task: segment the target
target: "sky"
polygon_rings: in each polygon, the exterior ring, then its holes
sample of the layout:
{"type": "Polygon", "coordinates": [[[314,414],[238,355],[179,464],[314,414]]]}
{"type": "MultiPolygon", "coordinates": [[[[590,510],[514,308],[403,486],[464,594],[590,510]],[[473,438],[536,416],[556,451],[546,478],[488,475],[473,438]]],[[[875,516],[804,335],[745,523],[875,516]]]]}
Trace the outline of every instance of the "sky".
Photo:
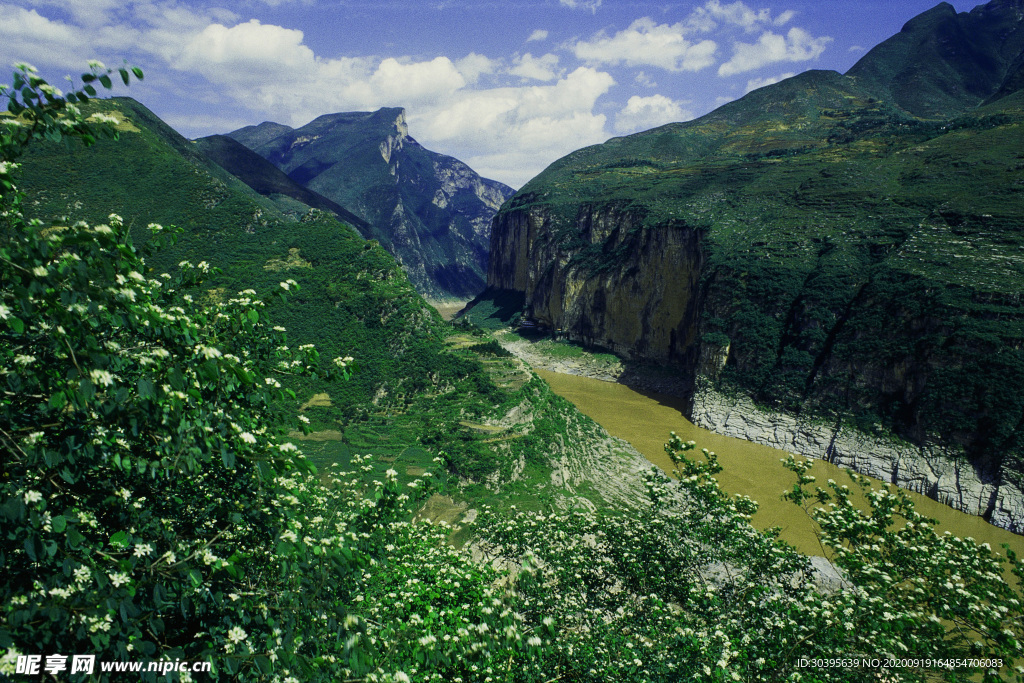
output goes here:
{"type": "MultiPolygon", "coordinates": [[[[635,0],[243,0],[239,2],[199,0],[0,0],[0,67],[28,61],[58,88],[67,74],[79,75],[93,59],[115,68],[127,62],[144,70],[145,81],[115,91],[136,98],[188,139],[270,121],[298,127],[323,114],[404,106],[410,135],[428,149],[461,159],[482,175],[518,188],[555,160],[579,148],[668,123],[696,118],[753,90],[812,68],[846,71],[873,46],[899,31],[906,21],[939,3],[935,0],[809,0],[654,2],[635,0]]],[[[957,12],[970,11],[978,2],[952,1],[957,12]]]]}

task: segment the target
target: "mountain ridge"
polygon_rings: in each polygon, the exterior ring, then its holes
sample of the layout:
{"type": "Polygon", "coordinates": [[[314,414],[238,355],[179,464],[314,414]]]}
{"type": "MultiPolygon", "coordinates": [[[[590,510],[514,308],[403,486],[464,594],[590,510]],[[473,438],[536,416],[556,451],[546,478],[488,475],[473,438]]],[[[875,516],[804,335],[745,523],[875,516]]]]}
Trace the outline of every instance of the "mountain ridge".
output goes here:
{"type": "MultiPolygon", "coordinates": [[[[806,429],[816,420],[909,445],[895,450],[936,464],[910,483],[929,495],[947,497],[946,463],[967,462],[972,494],[956,503],[1012,529],[1024,530],[1024,402],[1017,388],[1024,380],[1024,309],[1014,293],[1024,288],[1024,240],[1019,160],[1024,158],[1024,100],[1019,91],[992,98],[1011,81],[1021,51],[1014,45],[983,46],[963,28],[1024,41],[1024,14],[1015,0],[957,14],[944,4],[930,10],[866,55],[849,74],[812,70],[753,92],[693,121],[675,123],[582,149],[551,164],[503,206],[494,223],[488,286],[524,297],[524,314],[584,345],[608,349],[636,362],[656,362],[677,368],[706,424],[722,432],[730,420],[726,402],[703,398],[707,390],[749,398],[770,413],[792,417],[765,432],[806,429]],[[901,50],[911,43],[927,47],[905,68],[901,50]],[[972,92],[965,85],[979,69],[989,76],[972,92]]],[[[817,436],[799,441],[819,449],[812,454],[833,459],[836,440],[817,436]]],[[[912,467],[895,454],[883,473],[902,484],[912,467]]],[[[760,439],[760,427],[745,436],[760,439]]]]}
{"type": "Polygon", "coordinates": [[[383,108],[373,112],[344,112],[322,115],[297,130],[270,122],[228,133],[286,173],[292,180],[352,211],[371,226],[360,230],[365,237],[378,240],[400,261],[421,293],[437,298],[469,298],[484,288],[491,218],[501,204],[514,190],[496,181],[484,179],[458,159],[426,150],[409,133],[403,108],[383,108]]]}

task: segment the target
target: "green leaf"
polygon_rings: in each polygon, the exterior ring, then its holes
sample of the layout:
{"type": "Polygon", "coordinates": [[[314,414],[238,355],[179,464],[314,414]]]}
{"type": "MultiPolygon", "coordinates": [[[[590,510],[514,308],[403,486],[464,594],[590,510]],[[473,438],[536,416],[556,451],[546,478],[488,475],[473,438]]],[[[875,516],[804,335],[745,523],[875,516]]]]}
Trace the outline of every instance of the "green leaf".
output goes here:
{"type": "Polygon", "coordinates": [[[144,74],[142,69],[138,67],[132,67],[131,70],[134,75],[140,80],[144,80],[144,74]]]}
{"type": "Polygon", "coordinates": [[[156,397],[154,382],[146,378],[140,378],[137,384],[140,398],[151,399],[156,397]]]}
{"type": "Polygon", "coordinates": [[[250,321],[255,324],[259,322],[259,316],[258,312],[254,309],[249,309],[247,312],[247,316],[250,321]]]}
{"type": "Polygon", "coordinates": [[[63,391],[58,391],[50,397],[49,404],[50,408],[54,410],[61,410],[67,403],[67,397],[63,391]]]}
{"type": "Polygon", "coordinates": [[[99,76],[99,80],[103,87],[107,89],[112,89],[112,81],[109,75],[104,74],[99,76]]]}
{"type": "Polygon", "coordinates": [[[110,538],[109,543],[112,545],[120,547],[127,547],[129,540],[129,536],[127,532],[123,531],[119,531],[110,538]]]}
{"type": "Polygon", "coordinates": [[[256,666],[262,674],[269,674],[272,670],[272,664],[269,658],[265,656],[260,655],[255,658],[256,666]]]}
{"type": "Polygon", "coordinates": [[[24,331],[24,324],[22,320],[16,317],[10,319],[10,325],[14,332],[21,335],[24,331]]]}
{"type": "Polygon", "coordinates": [[[92,85],[85,85],[83,89],[89,96],[94,97],[98,94],[96,90],[92,85]]]}
{"type": "Polygon", "coordinates": [[[51,518],[51,528],[53,532],[58,533],[65,531],[66,527],[66,518],[61,515],[59,515],[51,518]]]}
{"type": "Polygon", "coordinates": [[[122,80],[125,85],[129,85],[129,73],[127,69],[122,68],[118,70],[122,80]]]}

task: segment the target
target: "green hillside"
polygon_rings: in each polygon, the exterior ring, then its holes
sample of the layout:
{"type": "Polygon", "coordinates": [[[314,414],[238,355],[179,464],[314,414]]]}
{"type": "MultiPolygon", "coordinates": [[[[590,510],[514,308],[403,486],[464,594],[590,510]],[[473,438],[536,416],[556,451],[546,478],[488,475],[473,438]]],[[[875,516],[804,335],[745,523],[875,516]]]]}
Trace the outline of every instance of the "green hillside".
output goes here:
{"type": "MultiPolygon", "coordinates": [[[[288,409],[307,415],[316,436],[305,450],[320,463],[343,462],[362,449],[381,455],[380,470],[402,463],[418,472],[443,450],[449,470],[467,482],[506,481],[515,469],[524,501],[538,497],[532,483],[548,479],[551,466],[541,435],[578,433],[569,450],[576,454],[602,441],[597,428],[518,364],[497,356],[470,333],[455,333],[419,296],[398,264],[375,240],[368,241],[324,212],[308,209],[298,218],[281,213],[272,201],[249,188],[201,153],[204,146],[185,140],[136,101],[120,98],[91,103],[90,108],[119,118],[120,140],[103,140],[87,150],[78,145],[39,145],[22,157],[21,186],[27,193],[28,216],[65,225],[81,219],[101,223],[112,211],[120,213],[141,245],[147,241],[150,221],[184,228],[176,245],[160,253],[148,263],[154,273],[175,269],[180,260],[205,261],[222,272],[212,277],[205,289],[209,302],[223,301],[241,290],[275,291],[281,281],[295,281],[300,289],[270,311],[274,323],[285,328],[289,345],[314,344],[325,358],[353,356],[359,369],[348,382],[305,381],[291,384],[298,397],[288,409]],[[517,405],[521,417],[492,427],[517,405]]],[[[481,485],[466,495],[486,498],[494,494],[481,485]]],[[[571,491],[547,491],[544,496],[574,495],[571,491]]]]}
{"type": "Polygon", "coordinates": [[[370,226],[357,216],[334,202],[297,184],[281,171],[244,145],[227,136],[213,135],[193,141],[205,156],[236,177],[258,193],[273,200],[283,213],[306,212],[310,207],[333,213],[338,220],[348,223],[363,233],[370,226]]]}
{"type": "MultiPolygon", "coordinates": [[[[552,164],[502,208],[496,223],[488,285],[524,293],[530,305],[525,312],[587,344],[602,345],[630,358],[670,362],[694,383],[702,358],[722,357],[723,369],[711,368],[718,390],[740,392],[773,409],[856,425],[867,433],[885,432],[919,445],[936,442],[964,449],[982,479],[1019,481],[1024,461],[1024,314],[1019,294],[1024,287],[1024,95],[1018,92],[974,108],[1012,77],[1015,54],[1007,54],[987,87],[938,107],[945,115],[927,118],[907,110],[869,79],[887,77],[892,89],[924,96],[952,66],[937,61],[921,91],[902,87],[904,73],[891,70],[908,38],[937,29],[949,9],[942,6],[912,21],[904,33],[876,49],[856,69],[859,77],[815,70],[755,91],[697,120],[669,125],[580,150],[552,164]],[[680,244],[677,260],[654,265],[646,244],[680,244]],[[639,319],[632,327],[621,324],[627,305],[639,319]]],[[[915,50],[922,70],[929,56],[915,50]]],[[[965,82],[974,77],[962,68],[957,71],[965,82]]],[[[1005,21],[989,29],[1006,31],[1005,21]]]]}

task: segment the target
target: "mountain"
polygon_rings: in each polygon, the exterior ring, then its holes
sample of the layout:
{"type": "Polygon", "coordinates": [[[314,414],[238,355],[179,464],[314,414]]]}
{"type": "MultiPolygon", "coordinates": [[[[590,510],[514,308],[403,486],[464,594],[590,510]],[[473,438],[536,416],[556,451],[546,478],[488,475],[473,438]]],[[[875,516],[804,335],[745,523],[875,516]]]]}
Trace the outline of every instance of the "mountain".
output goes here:
{"type": "Polygon", "coordinates": [[[694,121],[672,124],[583,149],[555,162],[505,203],[494,222],[488,278],[489,296],[523,296],[525,314],[585,345],[603,347],[634,361],[674,366],[699,425],[845,464],[923,493],[1017,531],[1024,530],[1024,318],[1020,293],[1024,288],[1024,93],[1006,91],[1020,81],[1022,2],[998,0],[964,15],[943,4],[908,23],[901,33],[869,52],[847,75],[815,70],[752,92],[694,121]]]}
{"type": "Polygon", "coordinates": [[[943,3],[909,21],[900,32],[872,49],[847,72],[847,76],[911,113],[920,116],[953,116],[969,108],[978,106],[1001,91],[1008,95],[1007,87],[1020,78],[1020,60],[1024,52],[1024,3],[1020,0],[996,0],[959,15],[951,5],[943,3]]]}
{"type": "MultiPolygon", "coordinates": [[[[267,343],[295,346],[315,344],[325,364],[337,357],[354,356],[356,370],[347,382],[281,374],[275,378],[297,396],[279,407],[308,418],[313,435],[292,434],[318,465],[346,465],[354,452],[379,455],[366,481],[383,478],[392,467],[407,481],[427,469],[435,470],[434,457],[442,453],[446,467],[436,475],[475,485],[467,496],[486,497],[498,508],[542,497],[562,509],[636,506],[644,497],[645,460],[558,397],[526,367],[471,331],[453,331],[414,289],[397,261],[380,245],[365,239],[326,210],[292,211],[299,203],[289,197],[283,213],[276,201],[253,190],[206,155],[203,150],[238,150],[221,140],[187,141],[141,104],[125,97],[82,104],[85,115],[99,113],[118,119],[119,140],[100,139],[93,147],[38,142],[20,158],[19,186],[26,194],[24,214],[45,224],[68,226],[81,219],[97,225],[116,212],[132,227],[135,245],[147,243],[150,222],[181,228],[176,244],[145,258],[150,278],[177,269],[181,261],[207,262],[211,272],[191,294],[197,304],[228,303],[237,296],[269,295],[288,283],[287,300],[266,296],[271,323],[286,329],[267,343]],[[514,482],[515,495],[497,496],[493,491],[514,482]]],[[[241,174],[252,181],[259,173],[241,174]]]]}
{"type": "Polygon", "coordinates": [[[296,183],[276,167],[244,145],[232,138],[221,135],[213,135],[193,141],[204,155],[239,179],[259,194],[273,199],[284,213],[305,213],[310,207],[333,213],[338,219],[351,225],[361,232],[367,231],[370,227],[365,221],[336,203],[296,183]],[[284,198],[289,198],[300,204],[291,204],[284,198]]]}
{"type": "Polygon", "coordinates": [[[359,229],[365,237],[376,239],[398,259],[421,294],[437,298],[469,298],[484,288],[491,220],[500,205],[514,192],[502,183],[480,178],[471,168],[456,159],[426,150],[409,135],[403,109],[387,108],[372,112],[355,112],[324,115],[298,129],[268,122],[235,131],[227,135],[247,146],[277,166],[294,181],[352,211],[370,225],[359,229]]]}

